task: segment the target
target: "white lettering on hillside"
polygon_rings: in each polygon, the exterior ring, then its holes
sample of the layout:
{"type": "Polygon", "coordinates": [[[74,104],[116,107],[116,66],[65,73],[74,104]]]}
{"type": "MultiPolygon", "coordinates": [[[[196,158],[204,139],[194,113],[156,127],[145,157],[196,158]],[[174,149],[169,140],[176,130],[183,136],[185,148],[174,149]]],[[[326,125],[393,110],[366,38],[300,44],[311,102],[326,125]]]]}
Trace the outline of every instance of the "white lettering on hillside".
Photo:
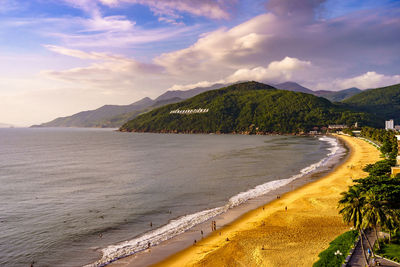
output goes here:
{"type": "Polygon", "coordinates": [[[200,109],[194,109],[180,110],[178,109],[170,111],[170,114],[187,114],[185,115],[193,114],[202,113],[206,113],[210,110],[208,109],[204,109],[198,108],[200,109]]]}

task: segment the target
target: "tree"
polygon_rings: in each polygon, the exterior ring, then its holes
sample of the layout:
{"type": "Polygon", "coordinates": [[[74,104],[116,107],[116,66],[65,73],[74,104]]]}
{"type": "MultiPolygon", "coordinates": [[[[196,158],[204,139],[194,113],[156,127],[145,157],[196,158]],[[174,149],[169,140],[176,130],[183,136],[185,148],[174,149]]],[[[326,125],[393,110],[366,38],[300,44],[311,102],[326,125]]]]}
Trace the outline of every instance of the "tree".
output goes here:
{"type": "Polygon", "coordinates": [[[360,238],[361,244],[362,249],[365,261],[367,264],[367,259],[364,248],[363,241],[363,211],[365,199],[363,192],[359,187],[355,186],[351,186],[347,192],[341,192],[342,197],[339,201],[339,207],[341,207],[339,213],[342,214],[344,222],[352,224],[354,228],[358,230],[360,238]]]}
{"type": "Polygon", "coordinates": [[[377,241],[378,249],[380,249],[379,240],[377,233],[377,227],[380,225],[384,225],[384,224],[386,220],[386,214],[387,212],[385,207],[382,202],[379,198],[374,192],[370,190],[365,194],[364,205],[362,212],[363,216],[363,219],[362,224],[364,228],[366,228],[370,227],[374,229],[377,241]]]}

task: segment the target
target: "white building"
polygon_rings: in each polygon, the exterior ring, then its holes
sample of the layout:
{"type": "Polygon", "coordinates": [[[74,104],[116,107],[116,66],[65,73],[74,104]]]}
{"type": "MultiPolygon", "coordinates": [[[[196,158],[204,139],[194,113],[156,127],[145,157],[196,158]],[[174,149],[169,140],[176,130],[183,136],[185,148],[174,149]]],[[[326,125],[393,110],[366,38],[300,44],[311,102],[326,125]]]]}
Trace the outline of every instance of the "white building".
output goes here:
{"type": "Polygon", "coordinates": [[[385,121],[385,129],[388,130],[394,130],[394,120],[392,119],[388,121],[385,121]]]}

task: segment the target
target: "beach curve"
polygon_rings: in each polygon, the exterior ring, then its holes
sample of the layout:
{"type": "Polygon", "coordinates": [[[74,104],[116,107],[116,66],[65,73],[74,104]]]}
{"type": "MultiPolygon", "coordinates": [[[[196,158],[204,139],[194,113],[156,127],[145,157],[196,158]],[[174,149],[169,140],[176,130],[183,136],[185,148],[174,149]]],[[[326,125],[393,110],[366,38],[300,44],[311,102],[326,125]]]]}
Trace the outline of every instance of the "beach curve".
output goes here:
{"type": "Polygon", "coordinates": [[[362,170],[365,165],[379,160],[380,153],[376,148],[362,140],[345,136],[340,136],[350,150],[348,158],[333,171],[317,181],[305,185],[264,206],[249,212],[234,222],[226,226],[192,246],[162,261],[154,266],[306,266],[311,266],[318,258],[318,254],[327,247],[336,236],[348,230],[349,226],[345,225],[337,211],[337,202],[342,191],[346,190],[348,186],[352,184],[352,178],[359,178],[367,176],[362,170]]]}

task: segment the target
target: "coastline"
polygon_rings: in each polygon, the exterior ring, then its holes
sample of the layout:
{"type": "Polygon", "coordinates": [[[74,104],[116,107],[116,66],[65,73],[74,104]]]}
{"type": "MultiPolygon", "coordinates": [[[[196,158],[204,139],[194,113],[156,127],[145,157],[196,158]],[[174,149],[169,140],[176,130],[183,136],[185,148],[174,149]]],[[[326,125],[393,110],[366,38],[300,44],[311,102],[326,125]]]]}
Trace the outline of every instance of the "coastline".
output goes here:
{"type": "MultiPolygon", "coordinates": [[[[318,254],[325,249],[336,236],[348,230],[349,226],[345,225],[337,211],[337,202],[340,197],[340,193],[352,184],[352,178],[359,178],[367,175],[361,170],[365,165],[379,160],[380,153],[376,148],[362,140],[350,137],[340,136],[350,150],[348,156],[345,161],[323,177],[285,194],[280,198],[247,213],[239,219],[184,250],[156,264],[155,266],[232,266],[236,265],[249,266],[311,266],[318,258],[318,254]],[[289,208],[285,212],[285,207],[289,208]]],[[[132,261],[118,266],[134,266],[132,261]]]]}
{"type": "MultiPolygon", "coordinates": [[[[178,255],[182,253],[181,251],[192,247],[195,239],[197,243],[194,247],[200,246],[205,240],[212,239],[215,234],[211,233],[211,220],[217,221],[217,229],[216,233],[228,227],[247,214],[264,205],[275,201],[277,196],[285,194],[312,182],[318,180],[342,165],[348,159],[349,153],[344,156],[343,149],[330,158],[325,165],[321,166],[312,172],[293,180],[289,183],[281,187],[275,189],[262,196],[257,197],[230,209],[228,211],[195,226],[184,233],[174,237],[150,249],[139,252],[127,257],[122,258],[109,264],[111,266],[148,266],[159,262],[175,254],[178,255]],[[205,235],[200,235],[202,230],[205,235]]],[[[169,261],[168,265],[173,264],[169,261]]],[[[340,146],[343,148],[343,144],[340,146]]]]}

